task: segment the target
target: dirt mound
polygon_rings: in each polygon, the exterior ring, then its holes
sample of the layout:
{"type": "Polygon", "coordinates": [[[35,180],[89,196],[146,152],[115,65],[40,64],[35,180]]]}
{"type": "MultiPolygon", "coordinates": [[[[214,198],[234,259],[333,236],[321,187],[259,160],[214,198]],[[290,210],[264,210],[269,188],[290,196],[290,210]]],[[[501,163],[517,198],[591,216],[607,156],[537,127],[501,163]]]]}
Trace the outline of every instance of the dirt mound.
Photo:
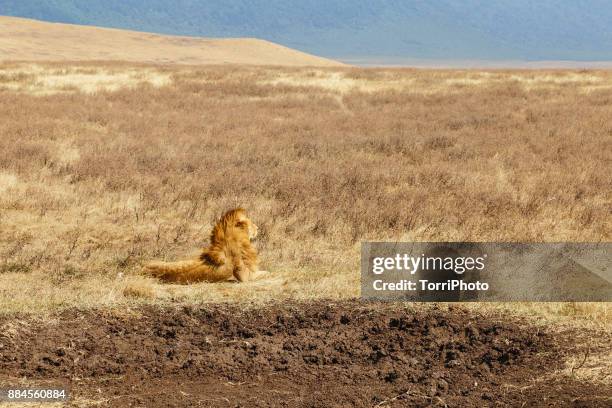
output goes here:
{"type": "Polygon", "coordinates": [[[577,406],[603,406],[612,394],[600,388],[551,374],[561,367],[564,341],[515,321],[490,319],[457,307],[447,311],[353,302],[317,303],[255,308],[242,312],[235,306],[225,305],[163,309],[150,307],[122,312],[67,311],[51,322],[42,323],[31,320],[0,319],[0,384],[25,377],[34,382],[50,381],[71,386],[74,401],[97,401],[110,406],[289,406],[293,407],[336,406],[515,406],[554,406],[570,404],[577,406]]]}

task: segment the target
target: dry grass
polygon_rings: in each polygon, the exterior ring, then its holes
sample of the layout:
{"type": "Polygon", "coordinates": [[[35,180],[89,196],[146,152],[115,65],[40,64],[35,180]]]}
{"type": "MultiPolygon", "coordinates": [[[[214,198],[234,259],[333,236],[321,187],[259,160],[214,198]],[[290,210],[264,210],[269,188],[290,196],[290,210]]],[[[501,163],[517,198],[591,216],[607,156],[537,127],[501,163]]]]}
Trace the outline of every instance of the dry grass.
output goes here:
{"type": "MultiPolygon", "coordinates": [[[[358,296],[359,290],[359,247],[362,240],[611,241],[612,74],[605,71],[446,71],[334,68],[163,67],[121,64],[8,64],[0,65],[0,237],[0,310],[38,312],[72,306],[94,307],[145,302],[196,302],[358,296]],[[137,274],[144,259],[173,259],[190,254],[205,243],[213,221],[224,209],[244,205],[261,228],[258,246],[270,275],[250,284],[161,285],[137,274]]],[[[499,305],[513,310],[610,322],[607,304],[554,304],[550,305],[499,305]]]]}
{"type": "Polygon", "coordinates": [[[575,377],[581,381],[600,384],[604,387],[612,387],[612,356],[609,351],[609,338],[608,345],[604,352],[594,353],[585,353],[581,356],[579,355],[573,356],[565,362],[566,368],[559,374],[571,377],[575,377]]]}
{"type": "Polygon", "coordinates": [[[4,69],[0,75],[0,89],[8,90],[37,95],[48,95],[60,93],[71,93],[76,91],[89,94],[101,91],[114,91],[124,88],[132,88],[142,85],[151,85],[155,87],[160,87],[170,83],[170,74],[146,68],[131,69],[111,67],[101,68],[77,67],[47,68],[37,64],[20,64],[13,68],[4,69]]]}

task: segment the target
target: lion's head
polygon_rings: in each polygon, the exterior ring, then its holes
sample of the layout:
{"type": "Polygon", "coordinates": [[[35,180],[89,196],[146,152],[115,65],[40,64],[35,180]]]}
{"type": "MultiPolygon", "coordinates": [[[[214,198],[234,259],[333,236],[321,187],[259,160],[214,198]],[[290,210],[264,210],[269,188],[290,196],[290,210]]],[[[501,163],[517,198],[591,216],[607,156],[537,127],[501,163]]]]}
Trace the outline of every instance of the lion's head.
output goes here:
{"type": "Polygon", "coordinates": [[[228,211],[223,215],[215,227],[212,232],[211,241],[214,242],[222,239],[243,237],[252,240],[257,236],[258,230],[257,225],[250,220],[243,208],[237,208],[228,211]]]}
{"type": "Polygon", "coordinates": [[[247,216],[245,210],[241,209],[238,209],[238,213],[237,218],[235,225],[236,227],[245,231],[251,240],[255,238],[258,233],[258,229],[257,225],[250,220],[247,216]]]}

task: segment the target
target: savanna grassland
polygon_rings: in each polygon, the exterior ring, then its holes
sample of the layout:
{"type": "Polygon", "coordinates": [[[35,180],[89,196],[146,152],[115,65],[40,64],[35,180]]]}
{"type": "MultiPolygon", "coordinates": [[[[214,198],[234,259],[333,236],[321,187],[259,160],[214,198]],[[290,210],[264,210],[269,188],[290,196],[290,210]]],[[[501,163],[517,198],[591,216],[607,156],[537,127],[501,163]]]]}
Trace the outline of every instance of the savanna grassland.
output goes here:
{"type": "MultiPolygon", "coordinates": [[[[487,71],[331,68],[177,67],[115,63],[5,63],[0,66],[0,310],[7,312],[38,312],[70,307],[108,306],[144,302],[206,302],[240,300],[347,298],[359,295],[359,249],[362,240],[531,241],[607,241],[611,240],[612,74],[605,71],[487,71]],[[163,285],[140,275],[142,262],[153,259],[171,260],[193,254],[206,243],[211,226],[223,210],[244,205],[261,229],[257,243],[268,278],[247,284],[163,285]]],[[[558,304],[535,307],[564,315],[587,315],[599,321],[609,319],[607,305],[558,304]]]]}
{"type": "Polygon", "coordinates": [[[386,406],[610,406],[612,373],[610,306],[605,303],[513,303],[468,305],[367,303],[358,301],[360,243],[365,240],[445,241],[610,241],[612,233],[612,73],[605,71],[498,71],[216,66],[166,66],[103,62],[97,63],[0,63],[0,387],[70,386],[71,399],[53,406],[359,407],[386,406]],[[189,256],[207,243],[209,231],[222,211],[242,205],[259,226],[258,246],[267,275],[249,283],[162,284],[142,274],[142,263],[154,259],[172,260],[189,256]]]}

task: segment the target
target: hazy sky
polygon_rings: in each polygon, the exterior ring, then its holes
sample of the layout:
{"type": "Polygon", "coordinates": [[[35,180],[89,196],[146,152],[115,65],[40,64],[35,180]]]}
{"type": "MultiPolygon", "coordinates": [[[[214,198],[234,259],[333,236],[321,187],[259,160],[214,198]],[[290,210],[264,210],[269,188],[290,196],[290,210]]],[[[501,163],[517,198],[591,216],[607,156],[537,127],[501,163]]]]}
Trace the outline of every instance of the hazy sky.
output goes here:
{"type": "Polygon", "coordinates": [[[1,0],[0,13],[53,21],[98,25],[164,33],[216,37],[259,37],[323,56],[368,58],[375,57],[452,59],[589,60],[612,60],[612,0],[440,0],[433,1],[387,0],[112,0],[102,1],[80,0],[1,0]]]}

